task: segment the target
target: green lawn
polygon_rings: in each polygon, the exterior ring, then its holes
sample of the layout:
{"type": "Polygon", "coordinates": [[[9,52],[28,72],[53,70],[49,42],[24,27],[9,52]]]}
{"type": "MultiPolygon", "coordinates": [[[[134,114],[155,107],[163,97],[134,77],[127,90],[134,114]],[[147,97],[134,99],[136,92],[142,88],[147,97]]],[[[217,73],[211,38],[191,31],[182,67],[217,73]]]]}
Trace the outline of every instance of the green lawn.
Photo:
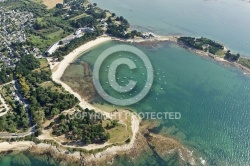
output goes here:
{"type": "Polygon", "coordinates": [[[84,13],[82,14],[81,14],[77,16],[71,18],[68,20],[77,20],[84,17],[89,16],[85,13],[84,13]]]}
{"type": "Polygon", "coordinates": [[[43,40],[40,36],[32,35],[34,34],[29,34],[28,37],[28,41],[29,41],[36,46],[41,49],[44,50],[47,48],[48,43],[44,38],[43,40]]]}
{"type": "Polygon", "coordinates": [[[56,31],[48,34],[45,36],[47,37],[51,39],[52,39],[56,38],[61,39],[64,31],[62,28],[58,28],[60,29],[56,31]]]}
{"type": "Polygon", "coordinates": [[[51,88],[52,91],[57,91],[55,92],[63,93],[64,92],[62,88],[61,87],[57,87],[52,81],[46,81],[48,82],[44,82],[40,84],[42,87],[47,88],[51,88]]]}
{"type": "Polygon", "coordinates": [[[217,55],[219,57],[224,58],[225,54],[225,51],[224,50],[220,50],[218,51],[217,51],[215,55],[217,55]]]}
{"type": "Polygon", "coordinates": [[[110,138],[109,143],[120,143],[125,142],[129,137],[130,139],[130,135],[129,133],[126,129],[126,126],[122,124],[119,124],[119,125],[114,128],[113,128],[109,130],[108,131],[110,135],[110,138]]]}
{"type": "Polygon", "coordinates": [[[43,19],[42,17],[38,17],[37,19],[38,23],[42,23],[43,19]]]}
{"type": "Polygon", "coordinates": [[[39,59],[40,64],[40,68],[43,68],[48,67],[48,62],[46,58],[41,58],[43,59],[39,59]]]}
{"type": "Polygon", "coordinates": [[[238,64],[239,63],[244,66],[250,69],[250,59],[243,58],[239,58],[238,64]]]}
{"type": "Polygon", "coordinates": [[[42,37],[38,35],[30,34],[28,36],[28,41],[29,41],[39,48],[44,51],[51,45],[56,42],[62,39],[64,36],[63,32],[65,32],[60,28],[59,30],[51,33],[46,34],[45,32],[40,34],[42,34],[47,38],[42,38],[42,37]]]}
{"type": "Polygon", "coordinates": [[[49,71],[50,69],[48,62],[46,58],[41,58],[43,59],[39,59],[40,64],[40,68],[34,70],[34,71],[39,72],[45,71],[49,71]]]}
{"type": "Polygon", "coordinates": [[[34,2],[42,4],[43,2],[43,0],[33,0],[34,2]]]}

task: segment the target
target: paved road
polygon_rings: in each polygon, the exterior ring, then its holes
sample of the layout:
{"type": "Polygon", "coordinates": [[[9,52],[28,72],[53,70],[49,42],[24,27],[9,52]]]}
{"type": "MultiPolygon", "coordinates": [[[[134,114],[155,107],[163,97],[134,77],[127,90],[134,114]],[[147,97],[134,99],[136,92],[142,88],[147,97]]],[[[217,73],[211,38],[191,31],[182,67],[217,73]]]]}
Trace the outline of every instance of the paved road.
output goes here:
{"type": "Polygon", "coordinates": [[[3,84],[0,85],[0,89],[4,86],[12,83],[13,85],[15,83],[14,79],[13,81],[3,84]]]}
{"type": "Polygon", "coordinates": [[[26,110],[27,114],[28,114],[30,127],[32,127],[32,116],[29,112],[28,108],[29,104],[27,99],[25,99],[25,97],[17,90],[21,88],[17,81],[15,79],[14,81],[14,88],[16,92],[16,93],[19,98],[23,103],[24,105],[24,109],[26,110]]]}
{"type": "Polygon", "coordinates": [[[0,132],[0,138],[12,138],[25,137],[29,135],[34,134],[36,130],[36,125],[32,126],[27,132],[19,133],[3,133],[1,134],[0,132]]]}

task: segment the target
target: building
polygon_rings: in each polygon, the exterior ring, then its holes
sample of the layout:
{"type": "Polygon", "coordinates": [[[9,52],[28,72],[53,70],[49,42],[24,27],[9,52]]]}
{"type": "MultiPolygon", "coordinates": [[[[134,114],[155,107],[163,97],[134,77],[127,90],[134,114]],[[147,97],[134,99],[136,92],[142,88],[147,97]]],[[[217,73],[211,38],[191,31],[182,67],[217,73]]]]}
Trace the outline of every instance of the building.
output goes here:
{"type": "Polygon", "coordinates": [[[52,45],[52,46],[48,48],[46,52],[47,52],[51,55],[52,54],[60,47],[59,42],[56,43],[52,45]]]}

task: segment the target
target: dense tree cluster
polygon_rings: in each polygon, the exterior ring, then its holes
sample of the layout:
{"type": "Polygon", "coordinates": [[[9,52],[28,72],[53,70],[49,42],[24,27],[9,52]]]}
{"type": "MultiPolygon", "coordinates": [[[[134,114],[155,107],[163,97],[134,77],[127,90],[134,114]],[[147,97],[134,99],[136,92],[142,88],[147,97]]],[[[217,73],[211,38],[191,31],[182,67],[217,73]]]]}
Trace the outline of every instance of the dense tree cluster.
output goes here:
{"type": "Polygon", "coordinates": [[[107,29],[107,33],[110,35],[121,38],[129,38],[129,36],[130,35],[126,34],[127,28],[126,26],[113,24],[109,24],[107,29]]]}
{"type": "Polygon", "coordinates": [[[68,10],[66,9],[59,9],[61,10],[56,10],[53,16],[57,17],[68,13],[68,10]]]}
{"type": "Polygon", "coordinates": [[[57,136],[59,136],[65,134],[66,138],[73,141],[80,142],[85,144],[98,143],[102,143],[106,141],[111,137],[109,135],[102,126],[102,116],[98,115],[98,114],[91,110],[86,109],[78,112],[73,115],[60,115],[57,122],[52,122],[51,126],[53,126],[53,134],[57,136]]]}
{"type": "Polygon", "coordinates": [[[86,16],[88,17],[85,17],[75,20],[71,22],[71,25],[76,28],[85,27],[85,26],[92,27],[97,25],[97,23],[96,19],[91,16],[86,16]]]}
{"type": "MultiPolygon", "coordinates": [[[[17,88],[23,98],[21,100],[28,105],[26,110],[17,102],[13,100],[9,102],[13,109],[7,115],[0,118],[0,128],[4,131],[15,131],[21,127],[25,129],[29,127],[28,117],[30,116],[33,123],[40,127],[44,119],[49,119],[59,114],[64,110],[74,107],[78,102],[77,98],[70,94],[65,92],[61,86],[52,81],[50,67],[41,67],[40,61],[32,55],[27,55],[27,52],[32,52],[36,46],[42,51],[45,51],[50,45],[72,33],[78,28],[87,26],[91,27],[95,27],[95,32],[89,33],[85,33],[81,38],[76,38],[66,45],[60,48],[50,56],[60,61],[66,55],[81,45],[95,39],[99,36],[103,34],[103,30],[99,30],[99,25],[101,19],[105,20],[107,12],[97,7],[97,4],[89,4],[87,8],[83,6],[84,0],[63,0],[68,4],[69,8],[64,8],[62,4],[57,4],[56,8],[48,10],[45,6],[31,1],[23,1],[9,0],[1,3],[2,7],[7,7],[11,10],[27,11],[34,14],[33,27],[25,29],[27,41],[22,43],[14,43],[10,46],[16,50],[24,50],[26,51],[13,53],[15,57],[21,58],[15,68],[11,69],[1,64],[0,77],[0,84],[8,82],[14,79],[17,80],[17,88]],[[47,87],[47,83],[53,84],[47,87]]],[[[54,131],[56,135],[66,131],[68,137],[76,140],[80,140],[85,143],[96,143],[106,141],[109,137],[102,125],[102,119],[91,120],[87,117],[81,120],[77,119],[60,119],[63,124],[58,124],[54,131]],[[65,124],[70,127],[64,131],[65,124]]],[[[122,17],[118,17],[113,13],[108,23],[108,34],[123,38],[131,38],[141,35],[138,31],[127,32],[129,25],[128,21],[122,17]]],[[[113,121],[108,128],[113,128],[118,123],[113,121]]],[[[4,55],[9,53],[7,49],[1,48],[4,55]]],[[[86,112],[95,112],[88,110],[83,110],[86,112]]]]}
{"type": "Polygon", "coordinates": [[[13,79],[13,69],[9,68],[7,68],[5,64],[0,64],[0,69],[1,67],[0,74],[0,84],[3,84],[9,82],[13,79]]]}
{"type": "MultiPolygon", "coordinates": [[[[25,98],[29,104],[28,109],[33,119],[33,123],[39,126],[45,118],[51,118],[56,115],[58,115],[61,111],[72,108],[77,104],[78,100],[73,95],[66,92],[62,90],[58,91],[51,89],[51,87],[44,87],[40,84],[47,81],[51,81],[54,85],[54,88],[61,89],[61,86],[55,83],[50,78],[51,74],[51,70],[41,68],[40,63],[38,59],[31,55],[26,55],[21,58],[16,67],[14,72],[15,74],[14,76],[17,80],[18,84],[18,88],[21,93],[25,98]]],[[[14,109],[6,115],[0,118],[0,127],[3,131],[14,132],[20,129],[26,129],[29,127],[28,116],[27,110],[24,110],[23,106],[19,105],[19,104],[12,101],[6,100],[11,106],[14,109]]],[[[6,86],[7,89],[10,86],[6,86]]]]}
{"type": "Polygon", "coordinates": [[[95,12],[95,10],[94,9],[90,9],[86,11],[86,13],[92,16],[94,17],[92,18],[98,19],[102,19],[106,18],[106,12],[105,11],[99,12],[95,12]]]}
{"type": "Polygon", "coordinates": [[[48,88],[39,87],[35,89],[37,90],[31,92],[32,99],[31,97],[30,99],[30,103],[35,106],[42,107],[45,113],[45,117],[50,118],[54,117],[54,116],[59,114],[60,112],[73,107],[75,106],[78,100],[72,94],[66,93],[61,93],[53,91],[52,90],[48,88]]]}
{"type": "Polygon", "coordinates": [[[56,8],[61,9],[63,8],[63,4],[62,3],[58,3],[57,5],[56,3],[56,8]]]}
{"type": "Polygon", "coordinates": [[[240,54],[232,54],[230,50],[228,50],[225,55],[225,59],[227,59],[233,61],[238,61],[239,57],[240,59],[240,54]]]}
{"type": "Polygon", "coordinates": [[[117,127],[119,125],[118,120],[112,120],[109,124],[108,122],[105,128],[107,129],[111,129],[117,127]]]}
{"type": "MultiPolygon", "coordinates": [[[[46,70],[40,69],[40,64],[38,60],[31,55],[26,56],[22,57],[16,68],[16,76],[18,80],[20,87],[21,92],[28,101],[29,103],[29,109],[31,112],[34,122],[40,124],[45,117],[50,118],[60,113],[62,111],[74,107],[78,101],[73,95],[65,92],[64,91],[60,92],[53,90],[49,87],[48,88],[40,86],[40,83],[48,81],[52,81],[50,77],[51,75],[51,70],[46,70]],[[42,70],[38,72],[36,69],[42,70]]],[[[56,87],[60,87],[58,84],[54,83],[56,87]]]]}
{"type": "Polygon", "coordinates": [[[63,57],[64,56],[68,54],[76,48],[92,40],[96,39],[96,37],[100,35],[101,32],[95,31],[97,32],[91,33],[87,33],[82,36],[83,37],[77,38],[75,39],[68,44],[64,47],[61,47],[55,52],[51,55],[52,57],[59,58],[59,62],[63,57]]]}
{"type": "Polygon", "coordinates": [[[31,73],[31,71],[39,67],[40,65],[39,61],[32,55],[25,55],[27,56],[23,56],[20,60],[16,68],[16,74],[25,76],[31,73]]]}
{"type": "MultiPolygon", "coordinates": [[[[212,54],[217,55],[215,54],[219,51],[223,51],[224,50],[224,46],[209,39],[205,38],[202,37],[202,38],[183,37],[182,37],[178,38],[178,41],[185,44],[186,46],[197,49],[205,51],[207,51],[212,54]]],[[[240,54],[232,54],[229,49],[225,54],[224,58],[228,60],[234,61],[238,61],[239,57],[240,59],[240,54]]]]}
{"type": "Polygon", "coordinates": [[[1,117],[0,118],[0,131],[15,132],[17,131],[15,130],[24,130],[24,131],[28,129],[29,128],[29,124],[28,115],[26,111],[24,110],[23,106],[19,105],[16,106],[18,107],[14,109],[13,112],[9,112],[5,115],[1,117]]]}
{"type": "Polygon", "coordinates": [[[187,46],[193,48],[201,50],[208,51],[213,54],[214,54],[220,50],[223,50],[224,48],[225,47],[218,43],[216,43],[216,42],[206,38],[200,37],[202,38],[185,37],[180,37],[178,40],[178,41],[183,43],[187,46]]]}

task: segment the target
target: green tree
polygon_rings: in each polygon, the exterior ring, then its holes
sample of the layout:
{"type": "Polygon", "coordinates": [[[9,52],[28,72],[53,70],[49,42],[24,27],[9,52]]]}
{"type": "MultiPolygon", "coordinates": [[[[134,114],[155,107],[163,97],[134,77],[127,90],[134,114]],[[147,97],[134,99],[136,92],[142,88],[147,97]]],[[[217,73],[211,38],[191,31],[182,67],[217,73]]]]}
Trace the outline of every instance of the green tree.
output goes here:
{"type": "Polygon", "coordinates": [[[59,45],[63,45],[63,41],[59,41],[59,45]]]}
{"type": "Polygon", "coordinates": [[[57,5],[56,3],[56,8],[61,9],[63,8],[63,4],[59,3],[57,5]]]}

